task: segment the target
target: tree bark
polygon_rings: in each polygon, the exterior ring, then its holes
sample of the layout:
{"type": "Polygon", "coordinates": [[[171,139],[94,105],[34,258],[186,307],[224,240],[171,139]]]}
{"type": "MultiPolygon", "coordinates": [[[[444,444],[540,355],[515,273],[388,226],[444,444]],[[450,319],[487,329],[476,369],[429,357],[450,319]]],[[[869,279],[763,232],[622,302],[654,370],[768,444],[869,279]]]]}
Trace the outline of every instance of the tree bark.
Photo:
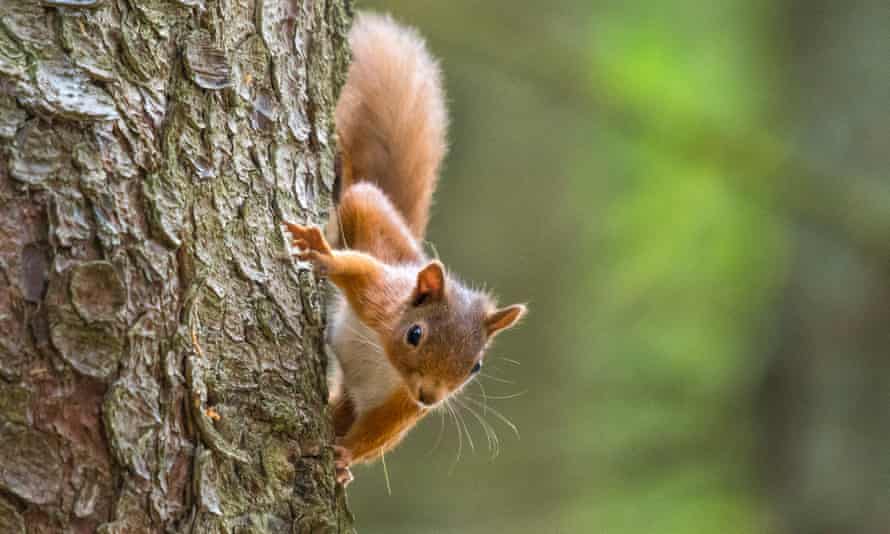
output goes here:
{"type": "Polygon", "coordinates": [[[330,424],[326,409],[323,289],[307,267],[291,260],[279,225],[283,219],[322,222],[329,212],[334,179],[333,110],[349,58],[345,37],[351,14],[345,0],[0,0],[0,532],[337,532],[351,528],[343,496],[334,483],[330,424]]]}

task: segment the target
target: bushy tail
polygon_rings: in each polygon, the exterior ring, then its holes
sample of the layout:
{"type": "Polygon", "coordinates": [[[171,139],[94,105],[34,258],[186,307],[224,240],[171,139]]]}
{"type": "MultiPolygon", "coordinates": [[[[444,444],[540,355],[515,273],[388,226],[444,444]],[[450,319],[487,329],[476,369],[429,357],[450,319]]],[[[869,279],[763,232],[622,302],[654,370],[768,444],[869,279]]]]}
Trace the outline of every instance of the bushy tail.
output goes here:
{"type": "Polygon", "coordinates": [[[414,236],[421,240],[424,236],[440,165],[446,151],[447,114],[440,73],[437,63],[427,51],[424,41],[414,29],[399,25],[389,16],[361,13],[356,18],[349,37],[353,58],[346,83],[337,105],[336,124],[340,140],[342,163],[342,192],[358,181],[374,182],[384,191],[405,219],[414,236]]]}

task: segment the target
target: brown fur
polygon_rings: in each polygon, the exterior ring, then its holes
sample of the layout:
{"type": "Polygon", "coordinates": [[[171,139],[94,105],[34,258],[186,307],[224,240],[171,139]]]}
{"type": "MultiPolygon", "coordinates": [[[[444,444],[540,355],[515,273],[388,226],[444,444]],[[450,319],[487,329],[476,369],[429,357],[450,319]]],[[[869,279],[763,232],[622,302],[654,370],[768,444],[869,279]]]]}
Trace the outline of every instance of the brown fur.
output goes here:
{"type": "Polygon", "coordinates": [[[400,214],[381,190],[370,183],[359,183],[348,188],[342,196],[336,218],[331,220],[333,228],[328,230],[328,235],[333,235],[338,248],[347,248],[367,253],[388,264],[415,263],[422,261],[423,255],[422,251],[412,235],[408,230],[400,214]]]}
{"type": "Polygon", "coordinates": [[[372,409],[352,425],[346,435],[338,443],[350,451],[353,463],[360,463],[374,460],[397,445],[405,434],[428,410],[421,409],[414,401],[407,389],[403,387],[395,391],[383,404],[372,409]]]}
{"type": "Polygon", "coordinates": [[[349,37],[353,58],[336,110],[336,123],[342,154],[342,189],[345,193],[355,182],[366,181],[379,185],[403,216],[414,237],[420,239],[424,236],[440,165],[446,151],[447,114],[439,67],[427,50],[423,40],[415,30],[397,24],[390,17],[363,13],[357,16],[349,37]]]}
{"type": "Polygon", "coordinates": [[[333,418],[335,435],[339,438],[346,435],[350,428],[355,423],[355,407],[349,396],[341,396],[333,405],[333,418]]]}
{"type": "MultiPolygon", "coordinates": [[[[438,403],[469,380],[473,365],[479,360],[492,337],[502,330],[513,326],[526,311],[523,305],[497,309],[489,295],[467,288],[446,273],[438,262],[387,265],[368,253],[352,250],[332,250],[319,228],[285,223],[293,238],[293,245],[301,249],[300,258],[311,262],[336,285],[360,320],[379,335],[385,356],[402,377],[402,384],[389,394],[388,400],[379,406],[356,406],[339,399],[335,405],[335,426],[338,430],[339,444],[351,453],[349,464],[373,459],[398,443],[408,429],[427,412],[416,404],[426,399],[438,403]],[[412,325],[420,325],[425,333],[420,346],[412,347],[405,341],[405,334],[412,325]],[[360,453],[353,447],[361,447],[360,453]]],[[[372,249],[376,240],[405,235],[407,231],[397,214],[386,204],[370,203],[363,208],[378,212],[363,219],[385,221],[380,228],[395,234],[357,239],[372,249]]],[[[354,222],[347,217],[342,222],[344,228],[351,228],[354,222]]],[[[338,354],[339,359],[350,358],[352,354],[338,354]]],[[[347,397],[350,390],[344,385],[347,397]]]]}
{"type": "Polygon", "coordinates": [[[339,289],[362,321],[376,330],[389,328],[392,317],[398,313],[399,296],[411,291],[412,281],[404,277],[393,276],[388,266],[366,253],[353,250],[341,250],[333,251],[319,228],[304,226],[292,223],[284,223],[293,237],[292,245],[305,251],[299,254],[300,258],[314,263],[317,270],[328,277],[339,289]]]}
{"type": "Polygon", "coordinates": [[[467,383],[494,334],[515,324],[526,310],[521,304],[498,310],[489,294],[468,288],[447,273],[440,262],[427,260],[420,245],[428,220],[431,200],[445,149],[446,112],[438,67],[415,30],[399,26],[389,18],[360,13],[350,34],[353,62],[335,114],[341,149],[340,166],[342,193],[336,213],[327,229],[328,241],[319,229],[286,223],[301,258],[310,261],[338,287],[349,307],[339,309],[331,328],[332,344],[339,344],[337,357],[342,369],[342,397],[332,400],[336,434],[337,480],[346,485],[351,479],[350,464],[374,460],[398,444],[408,430],[435,405],[467,383]],[[406,334],[416,326],[424,332],[416,346],[407,341],[406,334]]]}

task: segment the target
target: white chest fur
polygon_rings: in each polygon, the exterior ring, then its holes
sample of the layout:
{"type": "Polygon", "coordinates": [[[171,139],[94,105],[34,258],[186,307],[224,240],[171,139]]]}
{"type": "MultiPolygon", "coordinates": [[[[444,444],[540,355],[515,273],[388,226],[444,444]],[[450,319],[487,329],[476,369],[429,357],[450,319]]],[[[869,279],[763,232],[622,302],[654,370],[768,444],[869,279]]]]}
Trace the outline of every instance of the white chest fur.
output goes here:
{"type": "Polygon", "coordinates": [[[343,385],[352,401],[358,416],[383,403],[402,383],[402,378],[383,352],[378,335],[359,320],[342,298],[338,298],[338,302],[331,323],[331,345],[336,353],[341,373],[334,370],[329,375],[342,374],[343,385]]]}

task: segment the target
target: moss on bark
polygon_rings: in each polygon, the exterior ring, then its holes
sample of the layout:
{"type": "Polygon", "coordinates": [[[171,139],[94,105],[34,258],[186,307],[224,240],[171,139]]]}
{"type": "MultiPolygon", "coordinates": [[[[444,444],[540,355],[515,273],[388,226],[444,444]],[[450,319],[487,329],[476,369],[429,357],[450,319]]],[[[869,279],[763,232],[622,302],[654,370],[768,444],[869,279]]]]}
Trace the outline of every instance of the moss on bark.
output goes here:
{"type": "Polygon", "coordinates": [[[225,0],[62,0],[40,3],[0,0],[0,403],[0,524],[11,531],[134,532],[341,532],[352,528],[343,497],[334,484],[324,377],[325,360],[320,287],[308,268],[291,260],[279,226],[283,219],[322,222],[329,212],[334,178],[333,109],[348,61],[346,33],[351,14],[345,1],[225,0]]]}

